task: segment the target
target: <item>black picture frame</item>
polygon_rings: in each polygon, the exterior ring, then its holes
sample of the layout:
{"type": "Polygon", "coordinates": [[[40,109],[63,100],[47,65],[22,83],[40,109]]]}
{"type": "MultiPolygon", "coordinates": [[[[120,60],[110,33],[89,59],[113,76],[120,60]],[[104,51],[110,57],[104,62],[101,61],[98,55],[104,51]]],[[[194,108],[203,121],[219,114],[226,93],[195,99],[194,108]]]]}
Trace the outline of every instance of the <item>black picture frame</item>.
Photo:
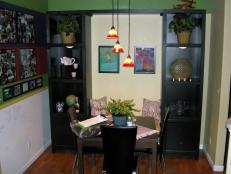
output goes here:
{"type": "Polygon", "coordinates": [[[3,84],[10,83],[16,81],[16,50],[14,49],[0,49],[0,85],[5,85],[3,84]]]}
{"type": "Polygon", "coordinates": [[[156,55],[156,49],[151,47],[135,47],[134,50],[134,65],[135,63],[134,69],[134,73],[137,74],[155,74],[156,55]]]}
{"type": "Polygon", "coordinates": [[[18,96],[22,94],[21,84],[20,83],[13,86],[13,91],[14,97],[18,96]]]}
{"type": "Polygon", "coordinates": [[[98,61],[99,65],[98,70],[99,73],[119,73],[120,61],[119,53],[114,53],[112,52],[113,46],[99,46],[98,53],[98,61]]]}
{"type": "Polygon", "coordinates": [[[24,82],[20,85],[22,85],[22,93],[25,93],[29,91],[29,83],[28,82],[24,82]]]}
{"type": "Polygon", "coordinates": [[[34,79],[32,80],[30,80],[29,83],[29,89],[31,90],[36,89],[36,80],[34,79]]]}
{"type": "Polygon", "coordinates": [[[17,37],[16,20],[16,11],[8,10],[9,9],[0,8],[0,16],[1,20],[0,24],[1,26],[0,43],[16,43],[17,41],[17,37]]]}
{"type": "Polygon", "coordinates": [[[43,81],[41,77],[34,80],[36,80],[36,87],[39,88],[43,86],[43,81]]]}
{"type": "Polygon", "coordinates": [[[3,88],[3,100],[6,101],[14,97],[14,95],[13,90],[14,92],[13,86],[11,86],[9,87],[3,88]]]}
{"type": "Polygon", "coordinates": [[[19,49],[19,53],[20,69],[20,79],[25,79],[36,75],[37,74],[36,71],[36,59],[35,48],[22,48],[24,49],[19,49]]]}
{"type": "Polygon", "coordinates": [[[34,16],[20,12],[17,12],[18,19],[17,17],[18,23],[17,21],[18,28],[17,26],[18,32],[17,31],[18,38],[18,42],[21,43],[26,44],[31,43],[35,43],[35,27],[34,16]]]}

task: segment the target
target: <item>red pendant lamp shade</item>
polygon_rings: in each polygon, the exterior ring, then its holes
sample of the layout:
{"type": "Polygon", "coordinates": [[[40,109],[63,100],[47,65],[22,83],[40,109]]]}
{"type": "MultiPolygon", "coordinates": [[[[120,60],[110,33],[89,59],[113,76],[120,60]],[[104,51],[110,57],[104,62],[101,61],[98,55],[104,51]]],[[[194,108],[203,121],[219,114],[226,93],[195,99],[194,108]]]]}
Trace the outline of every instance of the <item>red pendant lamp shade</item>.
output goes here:
{"type": "Polygon", "coordinates": [[[111,29],[110,29],[108,34],[106,38],[109,39],[118,39],[118,35],[116,30],[114,26],[112,26],[111,29]]]}
{"type": "Polygon", "coordinates": [[[113,47],[112,52],[116,52],[123,53],[124,51],[121,45],[120,44],[119,40],[117,40],[115,46],[114,44],[114,49],[113,47]]]}
{"type": "Polygon", "coordinates": [[[128,55],[124,60],[123,67],[134,67],[134,64],[132,59],[129,53],[128,55]]]}

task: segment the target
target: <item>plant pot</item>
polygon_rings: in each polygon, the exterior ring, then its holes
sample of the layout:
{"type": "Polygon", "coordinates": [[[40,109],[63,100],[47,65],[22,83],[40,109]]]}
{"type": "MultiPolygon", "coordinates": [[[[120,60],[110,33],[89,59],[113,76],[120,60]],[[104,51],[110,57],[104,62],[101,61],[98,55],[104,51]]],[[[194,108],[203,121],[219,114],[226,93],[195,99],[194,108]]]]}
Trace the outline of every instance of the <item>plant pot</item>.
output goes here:
{"type": "Polygon", "coordinates": [[[62,42],[66,44],[70,44],[75,42],[75,33],[69,33],[69,35],[66,34],[66,32],[61,32],[61,34],[62,42]]]}
{"type": "Polygon", "coordinates": [[[127,117],[125,116],[113,116],[113,122],[114,126],[126,126],[127,124],[127,117]]]}
{"type": "Polygon", "coordinates": [[[178,44],[183,44],[181,45],[185,44],[189,44],[190,40],[191,32],[189,31],[184,31],[177,33],[178,44]]]}

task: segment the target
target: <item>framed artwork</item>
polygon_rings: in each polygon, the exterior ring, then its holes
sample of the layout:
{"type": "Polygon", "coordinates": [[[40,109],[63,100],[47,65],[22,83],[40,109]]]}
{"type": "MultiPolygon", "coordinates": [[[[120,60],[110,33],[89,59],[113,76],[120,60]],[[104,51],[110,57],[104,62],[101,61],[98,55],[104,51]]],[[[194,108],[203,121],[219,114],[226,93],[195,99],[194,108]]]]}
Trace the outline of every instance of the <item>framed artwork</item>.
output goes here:
{"type": "Polygon", "coordinates": [[[29,83],[29,89],[32,90],[36,88],[36,81],[34,80],[30,80],[29,83]]]}
{"type": "Polygon", "coordinates": [[[18,84],[14,86],[13,85],[13,90],[14,96],[22,95],[21,94],[21,86],[22,85],[18,84]]]}
{"type": "Polygon", "coordinates": [[[155,72],[155,57],[156,53],[155,52],[155,48],[141,47],[135,47],[134,63],[135,63],[134,69],[134,73],[141,74],[154,74],[155,72]]]}
{"type": "Polygon", "coordinates": [[[15,43],[17,42],[16,25],[16,12],[14,11],[9,10],[1,8],[0,9],[0,27],[1,25],[0,32],[0,43],[15,43]]]}
{"type": "Polygon", "coordinates": [[[21,43],[35,43],[35,37],[34,20],[34,16],[28,14],[24,14],[24,13],[19,12],[17,13],[18,15],[18,42],[21,43]]]}
{"type": "Polygon", "coordinates": [[[112,50],[113,46],[99,46],[99,59],[99,73],[119,73],[119,53],[113,53],[112,50]]]}
{"type": "Polygon", "coordinates": [[[22,92],[25,93],[29,91],[29,87],[28,82],[24,82],[23,84],[22,82],[22,92]]]}
{"type": "Polygon", "coordinates": [[[16,79],[16,55],[15,50],[11,49],[0,49],[0,85],[6,84],[7,83],[14,82],[16,79]]]}
{"type": "Polygon", "coordinates": [[[14,90],[12,86],[10,87],[4,88],[3,91],[3,100],[5,101],[10,99],[13,98],[14,94],[13,93],[14,90]]]}
{"type": "Polygon", "coordinates": [[[36,81],[36,87],[39,88],[37,87],[42,87],[43,86],[42,79],[43,78],[39,78],[35,79],[36,81]]]}
{"type": "Polygon", "coordinates": [[[35,49],[19,49],[20,68],[20,79],[23,79],[37,75],[36,74],[36,64],[35,49]]]}

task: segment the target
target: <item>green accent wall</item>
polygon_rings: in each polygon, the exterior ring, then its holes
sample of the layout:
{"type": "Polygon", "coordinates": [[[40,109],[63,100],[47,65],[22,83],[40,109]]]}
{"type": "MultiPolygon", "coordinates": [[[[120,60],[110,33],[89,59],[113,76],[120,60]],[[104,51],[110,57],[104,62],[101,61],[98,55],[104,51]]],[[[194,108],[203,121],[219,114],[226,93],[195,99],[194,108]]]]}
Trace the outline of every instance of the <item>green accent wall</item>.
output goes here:
{"type": "MultiPolygon", "coordinates": [[[[55,11],[76,10],[94,10],[107,9],[111,9],[112,7],[111,2],[113,1],[109,0],[83,0],[85,1],[79,0],[47,0],[48,2],[48,11],[55,11]]],[[[175,4],[179,2],[180,1],[174,0],[131,0],[131,8],[134,9],[170,9],[172,8],[174,3],[175,4]]],[[[206,9],[207,13],[211,11],[211,4],[210,0],[197,0],[196,7],[198,9],[206,9]]],[[[120,9],[127,9],[128,7],[128,0],[120,0],[120,9]]]]}
{"type": "Polygon", "coordinates": [[[6,2],[8,3],[16,5],[22,7],[30,9],[41,12],[47,12],[48,6],[48,0],[1,0],[6,2]]]}

